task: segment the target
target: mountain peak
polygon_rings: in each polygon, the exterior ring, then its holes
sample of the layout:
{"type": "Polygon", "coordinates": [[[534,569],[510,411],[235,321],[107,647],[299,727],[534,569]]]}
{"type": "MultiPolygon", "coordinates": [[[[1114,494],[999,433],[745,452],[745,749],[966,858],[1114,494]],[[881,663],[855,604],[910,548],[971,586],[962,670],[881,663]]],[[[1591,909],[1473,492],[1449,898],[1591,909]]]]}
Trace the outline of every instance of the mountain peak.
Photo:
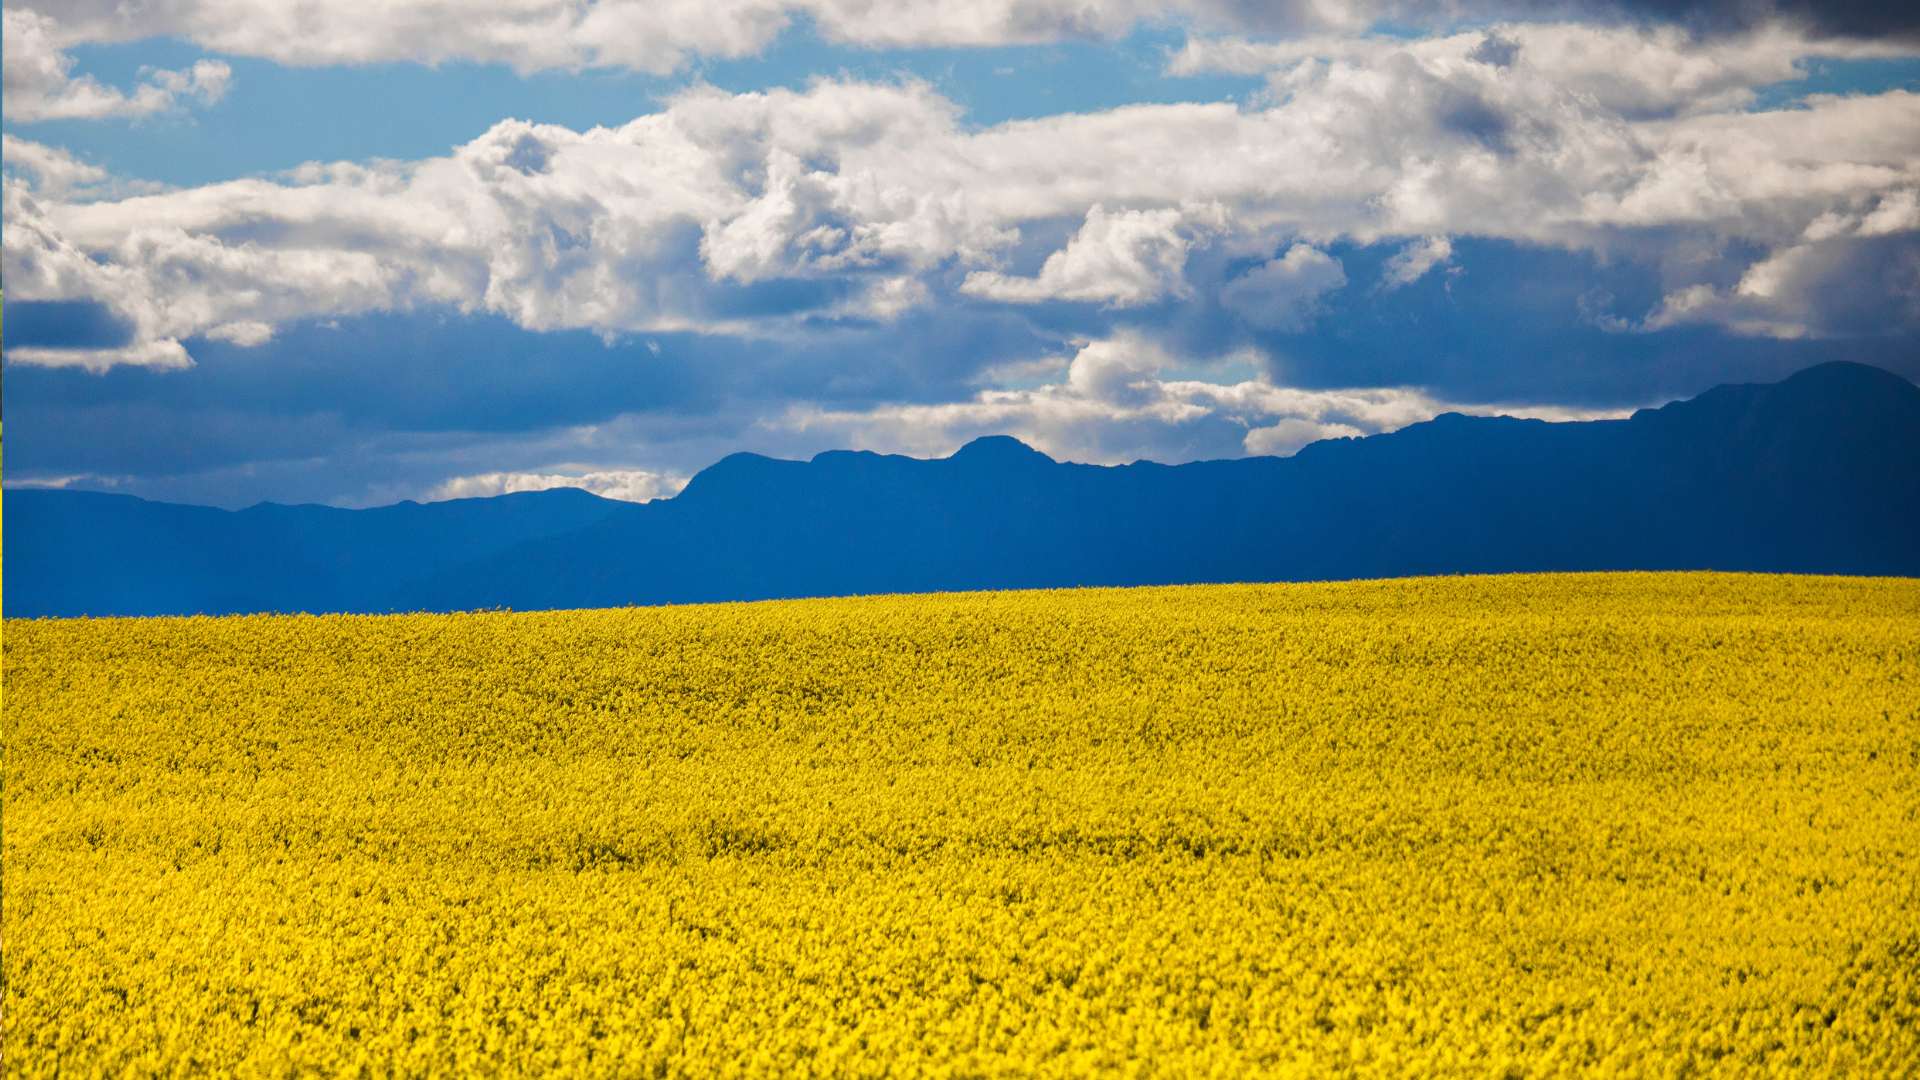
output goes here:
{"type": "Polygon", "coordinates": [[[1006,434],[977,437],[960,448],[947,460],[999,464],[1028,463],[1054,464],[1053,458],[1006,434]]]}
{"type": "Polygon", "coordinates": [[[1878,422],[1902,428],[1920,421],[1920,387],[1894,372],[1857,362],[1831,361],[1803,369],[1778,382],[1722,384],[1695,396],[1636,412],[1634,419],[1658,424],[1695,423],[1700,416],[1719,416],[1722,426],[1764,413],[1774,417],[1798,417],[1799,422],[1830,425],[1834,435],[1878,422]]]}
{"type": "Polygon", "coordinates": [[[782,470],[802,463],[778,460],[760,454],[742,451],[730,454],[696,473],[675,499],[691,502],[711,497],[724,497],[752,492],[771,482],[771,477],[782,470]]]}
{"type": "Polygon", "coordinates": [[[1388,434],[1313,444],[1292,456],[1155,467],[1054,466],[1048,456],[1006,435],[976,439],[943,460],[832,451],[805,463],[736,453],[700,472],[677,498],[642,507],[565,491],[369,510],[283,507],[233,513],[82,492],[6,490],[16,527],[5,532],[5,560],[14,567],[6,616],[569,607],[969,589],[1324,579],[1479,572],[1695,569],[1917,575],[1920,562],[1920,386],[1860,365],[1830,363],[1780,383],[1728,385],[1622,422],[1567,422],[1447,415],[1388,434]]]}
{"type": "Polygon", "coordinates": [[[1803,393],[1816,388],[1837,392],[1866,393],[1880,392],[1913,393],[1920,389],[1899,375],[1879,367],[1850,361],[1830,361],[1801,370],[1778,383],[1777,387],[1803,393]]]}

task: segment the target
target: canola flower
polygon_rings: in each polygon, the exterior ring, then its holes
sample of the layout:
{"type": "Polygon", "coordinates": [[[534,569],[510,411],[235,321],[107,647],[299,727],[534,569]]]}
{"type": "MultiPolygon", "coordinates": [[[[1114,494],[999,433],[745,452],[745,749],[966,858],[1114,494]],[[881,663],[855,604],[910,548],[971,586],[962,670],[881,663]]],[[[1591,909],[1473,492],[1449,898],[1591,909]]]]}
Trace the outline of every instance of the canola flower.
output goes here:
{"type": "Polygon", "coordinates": [[[1550,1075],[1588,1072],[1913,1075],[1920,1067],[1920,581],[1636,573],[895,597],[562,613],[8,622],[4,636],[4,918],[0,1028],[6,1075],[520,1073],[607,1075],[1550,1075]]]}

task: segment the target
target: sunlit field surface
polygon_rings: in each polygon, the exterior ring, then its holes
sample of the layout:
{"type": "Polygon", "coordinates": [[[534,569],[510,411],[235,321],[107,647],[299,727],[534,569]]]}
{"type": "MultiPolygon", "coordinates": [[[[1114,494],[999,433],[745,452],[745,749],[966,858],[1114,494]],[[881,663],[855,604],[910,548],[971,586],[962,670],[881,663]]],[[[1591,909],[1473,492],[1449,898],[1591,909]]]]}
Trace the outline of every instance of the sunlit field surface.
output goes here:
{"type": "Polygon", "coordinates": [[[957,1075],[1526,1072],[1637,1066],[1652,1074],[1790,1069],[1911,1075],[1920,1065],[1920,582],[1695,575],[1595,575],[880,598],[573,613],[10,622],[4,627],[4,1060],[6,1073],[555,1070],[616,1075],[728,1072],[957,1075]]]}

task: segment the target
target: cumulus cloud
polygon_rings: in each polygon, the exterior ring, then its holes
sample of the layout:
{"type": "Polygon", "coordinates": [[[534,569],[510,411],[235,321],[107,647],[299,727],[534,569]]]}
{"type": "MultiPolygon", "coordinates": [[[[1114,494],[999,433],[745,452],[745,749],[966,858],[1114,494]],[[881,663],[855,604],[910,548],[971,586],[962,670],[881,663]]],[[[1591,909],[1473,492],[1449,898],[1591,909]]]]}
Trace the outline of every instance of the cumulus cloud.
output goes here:
{"type": "Polygon", "coordinates": [[[1914,243],[1913,224],[1894,232],[1827,236],[1778,250],[1751,266],[1731,288],[1698,283],[1669,293],[1637,330],[1658,330],[1685,324],[1710,324],[1730,327],[1743,334],[1789,339],[1854,335],[1889,318],[1904,326],[1920,323],[1920,243],[1914,243]]]}
{"type": "Polygon", "coordinates": [[[1148,405],[1157,395],[1158,384],[1154,376],[1171,362],[1165,351],[1156,344],[1137,334],[1127,333],[1111,338],[1089,342],[1081,346],[1068,365],[1065,390],[1072,396],[1090,402],[1101,402],[1118,406],[1148,405]]]}
{"type": "Polygon", "coordinates": [[[469,61],[507,64],[523,70],[618,68],[662,74],[708,59],[758,54],[791,26],[803,21],[828,41],[871,48],[998,46],[1123,36],[1140,25],[1179,23],[1207,32],[1274,36],[1353,35],[1377,26],[1443,28],[1524,16],[1630,25],[1654,21],[1694,35],[1735,36],[1781,27],[1821,39],[1916,40],[1920,19],[1900,4],[1822,0],[1570,0],[1545,4],[1504,0],[1112,0],[895,0],[537,0],[331,0],[321,3],[274,0],[15,0],[20,13],[59,19],[69,40],[122,41],[159,36],[183,37],[213,51],[297,65],[469,61]]]}
{"type": "Polygon", "coordinates": [[[1059,459],[1111,464],[1141,459],[1171,461],[1256,454],[1289,454],[1312,441],[1390,431],[1451,411],[1560,420],[1615,418],[1626,412],[1501,403],[1460,405],[1438,400],[1418,388],[1398,387],[1313,390],[1278,386],[1263,375],[1232,383],[1166,377],[1168,369],[1182,366],[1160,345],[1133,330],[1081,344],[1067,365],[1066,380],[1019,390],[982,390],[967,402],[886,404],[864,409],[826,409],[811,405],[793,407],[772,426],[860,448],[938,457],[983,434],[1012,434],[1059,459]]]}
{"type": "Polygon", "coordinates": [[[8,176],[0,187],[0,228],[3,232],[4,274],[14,301],[87,299],[105,304],[136,331],[135,339],[125,344],[67,349],[10,345],[6,356],[16,362],[49,366],[76,366],[100,371],[118,365],[170,368],[187,366],[192,361],[177,338],[167,335],[156,295],[139,269],[95,259],[65,239],[47,219],[44,206],[23,181],[8,176]]]}
{"type": "Polygon", "coordinates": [[[1893,58],[1914,55],[1915,43],[1881,38],[1814,38],[1789,23],[1767,22],[1735,34],[1706,38],[1678,25],[1613,25],[1570,21],[1499,22],[1487,28],[1413,39],[1397,36],[1313,36],[1279,41],[1193,35],[1168,59],[1168,74],[1183,76],[1213,73],[1255,75],[1285,72],[1310,61],[1376,65],[1393,56],[1406,56],[1426,65],[1471,63],[1515,81],[1547,80],[1560,89],[1585,97],[1603,109],[1635,119],[1738,108],[1752,101],[1757,87],[1805,79],[1808,60],[1893,58]]]}
{"type": "Polygon", "coordinates": [[[1182,275],[1189,249],[1225,225],[1224,213],[1216,206],[1193,209],[1169,208],[1147,211],[1108,211],[1097,201],[1088,209],[1082,227],[1061,250],[1049,255],[1036,278],[1023,278],[992,271],[976,271],[968,275],[960,289],[967,294],[1013,303],[1031,303],[1053,300],[1102,302],[1115,307],[1142,305],[1168,295],[1188,294],[1182,275]]]}
{"type": "Polygon", "coordinates": [[[115,348],[8,348],[9,359],[22,363],[103,369],[118,365],[181,368],[193,363],[183,341],[194,335],[209,335],[240,343],[263,344],[277,322],[312,314],[361,312],[391,306],[407,269],[383,266],[377,254],[345,244],[328,249],[231,243],[216,234],[190,232],[172,223],[135,228],[96,248],[76,244],[58,220],[62,212],[78,212],[99,205],[118,213],[159,195],[98,204],[48,202],[21,180],[4,180],[4,271],[12,300],[81,300],[101,303],[135,331],[132,341],[115,348]]]}
{"type": "Polygon", "coordinates": [[[829,41],[866,47],[993,46],[1122,36],[1139,24],[1180,20],[1220,30],[1278,33],[1361,30],[1382,19],[1419,20],[1444,12],[1446,6],[1429,0],[1279,0],[1254,5],[1232,0],[955,0],[636,0],[333,0],[323,3],[289,3],[284,0],[168,0],[131,4],[116,0],[17,0],[22,13],[60,20],[73,40],[122,41],[159,36],[184,37],[210,50],[297,65],[470,61],[508,64],[520,70],[620,68],[664,75],[702,59],[756,55],[800,19],[829,41]]]}
{"type": "Polygon", "coordinates": [[[1248,454],[1268,456],[1289,456],[1308,444],[1325,439],[1362,436],[1368,433],[1349,424],[1317,421],[1301,417],[1287,417],[1268,425],[1249,430],[1242,443],[1248,454]]]}
{"type": "Polygon", "coordinates": [[[1278,330],[1299,330],[1306,326],[1317,312],[1321,297],[1346,285],[1347,278],[1340,262],[1324,252],[1305,244],[1295,243],[1282,256],[1267,262],[1228,282],[1220,292],[1222,304],[1254,326],[1278,330]]]}
{"type": "MultiPolygon", "coordinates": [[[[257,341],[285,321],[434,306],[501,315],[530,330],[587,329],[606,336],[683,331],[769,337],[815,332],[846,321],[900,319],[956,290],[983,303],[1085,302],[1119,308],[1211,293],[1252,329],[1299,327],[1346,274],[1324,249],[1331,242],[1414,244],[1388,265],[1386,285],[1438,266],[1455,237],[1484,237],[1648,260],[1668,295],[1698,297],[1813,242],[1824,252],[1912,249],[1900,202],[1920,186],[1920,94],[1811,96],[1802,107],[1759,113],[1734,109],[1739,90],[1773,77],[1772,61],[1711,61],[1698,73],[1660,59],[1684,51],[1659,29],[1511,26],[1490,53],[1486,31],[1406,44],[1364,41],[1275,71],[1264,103],[1142,105],[969,129],[956,106],[923,84],[820,81],[805,89],[735,94],[700,86],[626,125],[586,131],[506,120],[444,157],[411,162],[313,164],[286,175],[127,198],[83,198],[9,179],[4,272],[19,299],[105,301],[140,330],[137,350],[87,356],[87,365],[151,358],[179,364],[195,336],[257,341]],[[1079,228],[1028,277],[1006,269],[1034,238],[1076,220],[1079,228]],[[1247,263],[1256,269],[1229,280],[1193,276],[1247,263]]],[[[1879,325],[1913,326],[1900,278],[1863,280],[1852,296],[1811,288],[1819,275],[1795,271],[1758,299],[1764,320],[1728,303],[1677,302],[1648,326],[1705,318],[1743,333],[1838,328],[1844,312],[1878,311],[1879,325]]]]}
{"type": "Polygon", "coordinates": [[[35,190],[47,196],[59,198],[76,196],[105,184],[110,176],[105,169],[82,161],[62,149],[6,134],[0,136],[0,157],[7,169],[22,173],[29,177],[35,190]]]}
{"type": "Polygon", "coordinates": [[[494,472],[452,477],[435,486],[427,497],[429,501],[488,497],[505,494],[568,488],[578,488],[606,498],[634,502],[645,502],[674,495],[687,483],[687,477],[646,470],[597,470],[572,473],[494,472]]]}
{"type": "Polygon", "coordinates": [[[106,85],[90,76],[72,74],[74,61],[65,49],[78,40],[52,18],[38,12],[9,7],[0,17],[0,71],[4,72],[4,114],[10,121],[25,122],[147,116],[189,103],[212,104],[227,93],[232,69],[224,62],[204,58],[185,71],[163,70],[146,72],[141,83],[128,91],[106,85]]]}
{"type": "Polygon", "coordinates": [[[1806,225],[1798,241],[1782,245],[1749,266],[1730,287],[1701,281],[1669,291],[1646,319],[1637,324],[1615,319],[1609,328],[1619,331],[1655,331],[1688,324],[1720,325],[1743,334],[1788,339],[1855,336],[1868,329],[1892,330],[1920,324],[1920,189],[1906,188],[1822,214],[1806,225]]]}

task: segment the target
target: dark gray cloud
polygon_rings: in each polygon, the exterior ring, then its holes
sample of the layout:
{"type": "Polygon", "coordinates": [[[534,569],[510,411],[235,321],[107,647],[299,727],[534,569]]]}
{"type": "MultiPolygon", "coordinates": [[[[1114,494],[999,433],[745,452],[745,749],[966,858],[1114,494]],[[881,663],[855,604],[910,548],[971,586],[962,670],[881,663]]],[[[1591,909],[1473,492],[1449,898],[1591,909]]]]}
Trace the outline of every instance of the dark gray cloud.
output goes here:
{"type": "MultiPolygon", "coordinates": [[[[822,83],[795,94],[689,93],[627,128],[580,131],[506,120],[443,159],[337,166],[132,200],[37,180],[9,182],[8,287],[40,301],[10,308],[7,392],[16,423],[8,474],[230,505],[264,498],[362,502],[423,494],[451,477],[609,468],[686,474],[735,449],[803,455],[857,436],[930,451],[955,434],[1017,423],[1098,457],[1189,457],[1288,449],[1315,435],[1412,422],[1437,405],[1531,403],[1577,411],[1635,406],[1845,357],[1920,376],[1914,97],[1896,93],[1819,98],[1793,109],[1749,110],[1755,90],[1794,76],[1808,49],[1793,35],[1712,38],[1798,8],[1627,3],[1577,13],[1693,26],[1702,37],[1575,24],[1521,25],[1445,39],[1351,38],[1340,61],[1306,63],[1287,42],[1214,42],[1241,70],[1274,72],[1269,99],[1066,114],[992,128],[971,127],[925,85],[822,83]],[[1343,413],[1329,391],[1379,391],[1343,413]]],[[[1865,24],[1821,16],[1826,34],[1865,24]]]]}
{"type": "Polygon", "coordinates": [[[1705,33],[1739,32],[1772,23],[1787,21],[1820,35],[1856,37],[1896,37],[1920,40],[1920,4],[1890,0],[1613,0],[1587,9],[1598,13],[1619,12],[1632,17],[1677,23],[1705,33]]]}
{"type": "MultiPolygon", "coordinates": [[[[1011,312],[994,304],[963,304],[889,325],[845,330],[832,341],[781,342],[686,334],[603,341],[587,332],[531,333],[499,318],[433,313],[379,315],[290,328],[275,342],[272,363],[252,350],[195,341],[197,367],[179,372],[120,367],[103,374],[25,366],[7,368],[10,477],[76,477],[149,496],[238,506],[264,499],[361,503],[421,496],[450,477],[511,470],[554,471],[557,463],[647,468],[684,476],[737,449],[798,456],[846,443],[854,424],[795,427],[783,421],[796,404],[851,418],[882,409],[972,400],[981,387],[1021,381],[1003,368],[1042,361],[1028,380],[1062,383],[1077,340],[1101,340],[1125,324],[1157,341],[1174,367],[1256,348],[1272,383],[1307,390],[1410,385],[1445,403],[1537,402],[1592,409],[1626,408],[1696,393],[1719,382],[1770,381],[1825,359],[1866,360],[1920,380],[1920,344],[1911,332],[1793,340],[1737,336],[1712,326],[1679,326],[1653,334],[1630,330],[1660,305],[1666,284],[1642,262],[1505,243],[1455,239],[1452,260],[1387,293],[1375,288],[1404,245],[1335,243],[1324,250],[1344,268],[1347,284],[1321,295],[1319,315],[1286,332],[1260,329],[1219,308],[1219,284],[1268,260],[1204,251],[1188,267],[1199,296],[1116,313],[1083,304],[1045,303],[1011,312]]],[[[1083,453],[1108,456],[1213,457],[1238,453],[1248,429],[1225,414],[1169,424],[1150,415],[1081,423],[1073,431],[1083,453]]],[[[1154,376],[1234,382],[1251,372],[1161,370],[1154,376]]],[[[1898,243],[1873,245],[1873,267],[1901,266],[1898,243]]]]}
{"type": "Polygon", "coordinates": [[[132,323],[104,302],[93,300],[49,300],[45,301],[13,301],[6,305],[6,340],[9,345],[66,349],[111,349],[125,346],[133,342],[136,329],[132,323]]]}
{"type": "MultiPolygon", "coordinates": [[[[415,496],[452,475],[542,466],[587,455],[686,473],[739,448],[786,449],[794,443],[754,425],[798,400],[856,409],[882,402],[947,400],[970,393],[982,368],[1043,353],[1058,341],[1015,313],[964,309],[923,313],[887,327],[853,326],[798,341],[691,334],[642,335],[608,342],[583,331],[532,333],[498,317],[436,312],[374,315],[285,327],[264,363],[260,350],[195,339],[196,366],[179,372],[120,366],[101,373],[9,363],[4,373],[11,428],[7,471],[14,480],[89,476],[83,487],[110,481],[136,493],[232,506],[266,499],[347,502],[415,496]]],[[[10,303],[7,344],[15,344],[10,303]]]]}
{"type": "Polygon", "coordinates": [[[1489,32],[1469,54],[1469,58],[1501,68],[1510,67],[1521,51],[1519,43],[1496,33],[1489,32]]]}
{"type": "MultiPolygon", "coordinates": [[[[1737,335],[1711,325],[1684,325],[1654,333],[1635,328],[1661,306],[1668,287],[1657,259],[1579,252],[1456,237],[1450,263],[1384,295],[1374,288],[1400,249],[1395,245],[1333,244],[1326,250],[1344,266],[1350,285],[1324,295],[1319,319],[1295,332],[1275,333],[1237,321],[1209,304],[1171,305],[1145,314],[1174,351],[1186,355],[1218,355],[1251,345],[1269,358],[1271,376],[1280,384],[1314,389],[1411,384],[1456,402],[1548,401],[1576,408],[1628,407],[1689,395],[1723,382],[1771,381],[1822,361],[1845,359],[1875,364],[1920,381],[1920,337],[1911,314],[1898,308],[1915,301],[1864,277],[1823,277],[1818,287],[1851,296],[1813,296],[1811,303],[1846,309],[1818,336],[1791,338],[1737,335]]],[[[1872,243],[1870,265],[1888,273],[1910,265],[1920,247],[1910,235],[1872,243]]],[[[1188,268],[1194,278],[1228,277],[1244,271],[1250,260],[1216,262],[1202,258],[1188,268]]],[[[1735,251],[1713,280],[1730,289],[1748,252],[1735,251]]],[[[1647,238],[1650,252],[1676,247],[1675,241],[1647,238]]]]}

